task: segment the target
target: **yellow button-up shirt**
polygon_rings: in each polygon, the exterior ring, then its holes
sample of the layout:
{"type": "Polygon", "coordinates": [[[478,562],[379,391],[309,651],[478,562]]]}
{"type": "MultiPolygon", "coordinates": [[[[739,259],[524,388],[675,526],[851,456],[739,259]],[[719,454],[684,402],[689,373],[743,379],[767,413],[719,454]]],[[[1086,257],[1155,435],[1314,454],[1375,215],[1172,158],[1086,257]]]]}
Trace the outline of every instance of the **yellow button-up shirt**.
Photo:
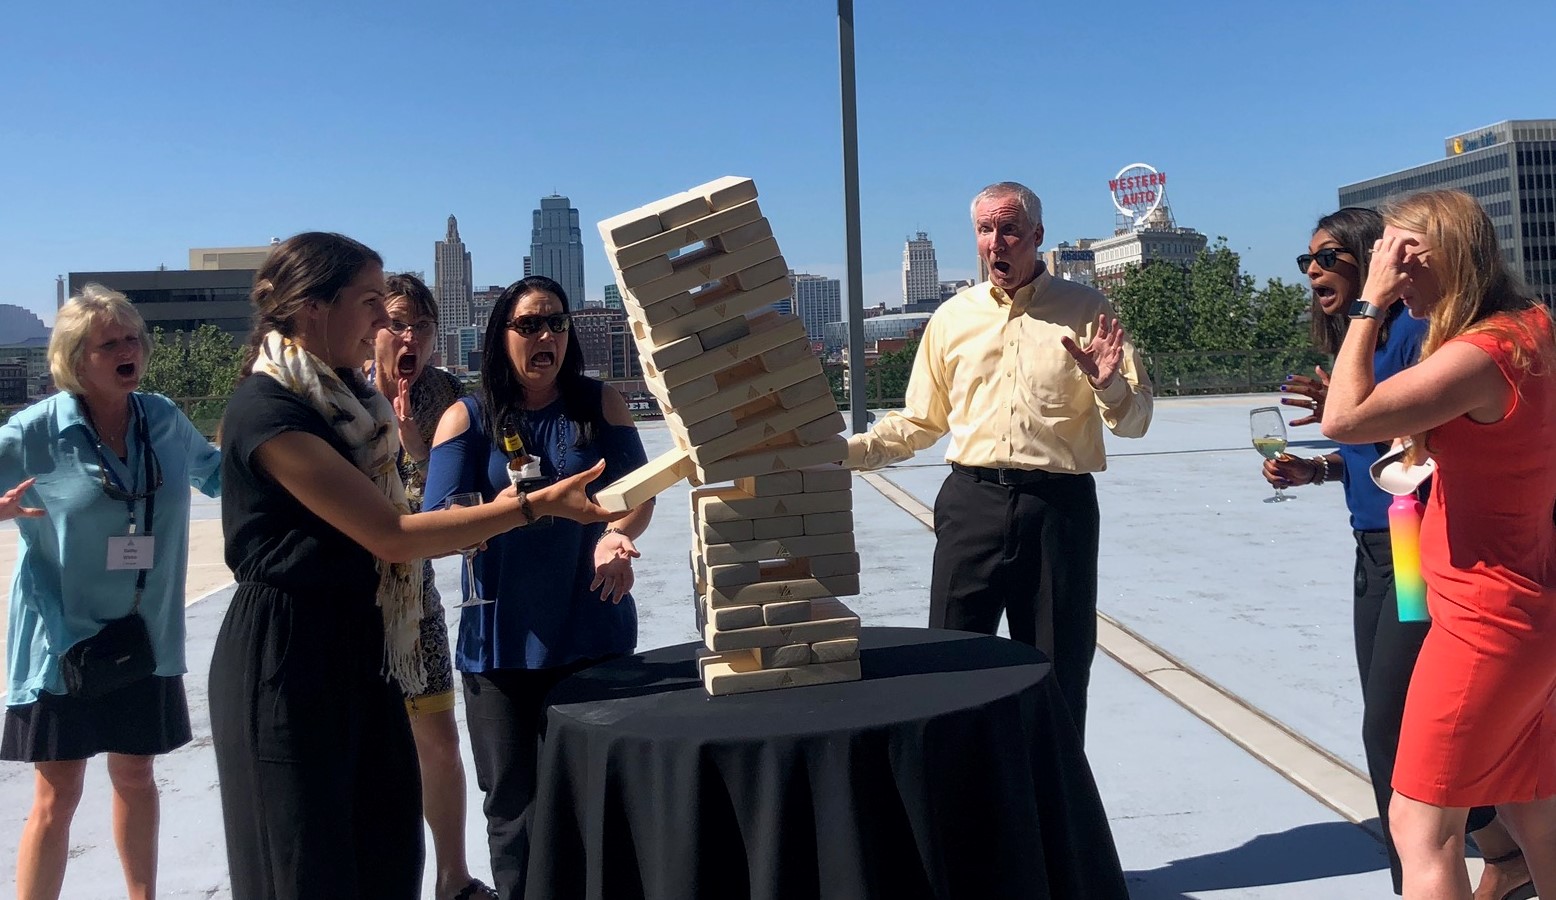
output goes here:
{"type": "Polygon", "coordinates": [[[1084,348],[1095,334],[1099,315],[1115,316],[1111,303],[1097,290],[1052,276],[1046,271],[1011,295],[987,282],[968,288],[944,303],[931,318],[919,345],[902,412],[889,412],[868,432],[850,437],[848,465],[869,470],[905,459],[951,433],[947,460],[969,466],[1030,469],[1067,473],[1087,473],[1106,469],[1102,425],[1124,438],[1144,435],[1152,416],[1153,392],[1135,346],[1126,340],[1120,372],[1105,389],[1095,389],[1060,342],[1067,335],[1084,348]]]}

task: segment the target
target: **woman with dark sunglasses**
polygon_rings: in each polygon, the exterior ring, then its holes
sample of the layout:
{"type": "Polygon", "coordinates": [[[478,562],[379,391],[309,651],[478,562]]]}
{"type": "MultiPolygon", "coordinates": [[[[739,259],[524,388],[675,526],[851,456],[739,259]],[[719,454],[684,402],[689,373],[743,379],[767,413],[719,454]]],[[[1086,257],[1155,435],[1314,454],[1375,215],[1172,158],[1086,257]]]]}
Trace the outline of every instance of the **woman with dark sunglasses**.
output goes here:
{"type": "MultiPolygon", "coordinates": [[[[1355,648],[1364,702],[1363,742],[1396,894],[1402,891],[1400,860],[1389,834],[1388,808],[1392,797],[1391,783],[1406,694],[1429,623],[1398,620],[1387,511],[1392,498],[1373,483],[1368,472],[1388,444],[1339,444],[1335,453],[1308,458],[1286,456],[1263,463],[1263,475],[1270,484],[1285,487],[1342,483],[1355,540],[1353,615],[1355,648]]],[[[1312,290],[1311,327],[1315,347],[1332,357],[1345,339],[1352,305],[1359,300],[1368,272],[1370,249],[1383,233],[1383,218],[1372,209],[1349,207],[1319,219],[1307,251],[1296,259],[1312,290]]],[[[1475,895],[1476,900],[1511,900],[1532,895],[1528,875],[1517,846],[1489,807],[1472,810],[1468,826],[1487,859],[1486,873],[1475,895]]],[[[1426,335],[1426,322],[1403,314],[1403,305],[1396,305],[1380,326],[1373,360],[1379,382],[1415,363],[1426,335]]],[[[1329,375],[1319,366],[1314,378],[1292,375],[1281,390],[1298,395],[1281,402],[1309,411],[1292,426],[1322,422],[1329,375]]]]}
{"type": "MultiPolygon", "coordinates": [[[[522,897],[528,842],[526,810],[535,792],[538,732],[545,694],[562,678],[597,661],[632,652],[638,635],[631,560],[639,554],[633,542],[647,527],[653,505],[645,503],[609,528],[563,521],[517,529],[494,537],[475,559],[475,584],[464,589],[492,602],[463,609],[454,661],[462,675],[467,721],[479,783],[484,793],[493,872],[500,897],[522,897]]],[[[496,302],[484,335],[480,397],[462,399],[446,412],[434,438],[424,503],[434,509],[455,493],[478,492],[488,499],[509,484],[508,459],[494,436],[514,428],[546,478],[561,478],[604,460],[606,472],[593,487],[604,487],[646,462],[645,452],[623,397],[613,388],[585,375],[582,348],[572,339],[566,294],[551,278],[528,277],[508,287],[496,302]]]]}
{"type": "Polygon", "coordinates": [[[19,551],[10,593],[7,704],[0,758],[34,764],[35,798],[20,840],[16,878],[19,897],[52,898],[62,895],[70,832],[89,758],[105,752],[113,796],[113,827],[129,898],[150,898],[155,892],[158,851],[159,792],[154,777],[154,758],[190,741],[191,730],[184,690],[184,610],[191,486],[212,497],[220,491],[220,454],[169,399],[137,391],[151,346],[143,319],[125,297],[92,284],[59,309],[49,346],[50,370],[60,392],[17,414],[0,429],[0,520],[17,519],[19,551]],[[69,650],[94,641],[108,624],[133,614],[145,624],[134,645],[152,672],[104,693],[86,677],[67,677],[69,650]]]}

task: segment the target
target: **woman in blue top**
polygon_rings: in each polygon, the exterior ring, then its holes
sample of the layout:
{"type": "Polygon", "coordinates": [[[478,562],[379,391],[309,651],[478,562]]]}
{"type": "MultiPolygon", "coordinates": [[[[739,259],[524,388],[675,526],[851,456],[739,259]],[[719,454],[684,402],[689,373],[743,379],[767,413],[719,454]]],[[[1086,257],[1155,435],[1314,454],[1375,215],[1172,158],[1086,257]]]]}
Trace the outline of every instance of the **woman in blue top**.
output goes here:
{"type": "MultiPolygon", "coordinates": [[[[1389,836],[1388,817],[1392,776],[1407,688],[1430,623],[1398,621],[1387,511],[1392,498],[1373,483],[1368,469],[1389,446],[1384,444],[1340,444],[1334,453],[1309,458],[1285,457],[1263,463],[1263,475],[1273,486],[1288,487],[1342,481],[1357,548],[1354,572],[1354,636],[1364,703],[1363,742],[1396,892],[1401,893],[1401,863],[1389,836]]],[[[1345,335],[1352,303],[1360,298],[1371,247],[1382,236],[1383,220],[1373,209],[1347,207],[1320,219],[1306,252],[1297,259],[1312,288],[1312,332],[1315,345],[1326,354],[1335,355],[1345,335]]],[[[1494,817],[1492,808],[1479,808],[1470,813],[1469,828],[1487,859],[1486,873],[1476,893],[1476,900],[1511,900],[1533,896],[1532,885],[1516,844],[1494,817]]],[[[1394,305],[1380,333],[1373,365],[1379,382],[1416,363],[1426,332],[1426,321],[1403,314],[1403,304],[1394,305]]],[[[1282,390],[1300,395],[1281,402],[1309,410],[1309,415],[1292,421],[1292,426],[1321,422],[1328,375],[1319,367],[1314,378],[1292,376],[1282,390]]]]}
{"type": "MultiPolygon", "coordinates": [[[[454,661],[461,673],[477,780],[483,792],[494,878],[502,898],[521,897],[528,845],[526,809],[535,792],[538,732],[545,694],[562,678],[594,662],[633,651],[637,628],[631,559],[639,555],[632,541],[649,525],[651,502],[609,527],[558,520],[498,534],[474,560],[480,596],[495,602],[463,609],[454,661]]],[[[425,509],[437,509],[451,494],[476,491],[488,500],[508,484],[507,459],[493,438],[507,422],[517,429],[529,454],[539,458],[543,474],[551,479],[569,476],[603,460],[607,469],[595,486],[604,487],[647,461],[644,450],[623,398],[616,390],[584,375],[582,349],[571,339],[567,299],[560,285],[548,278],[530,276],[508,287],[496,302],[484,335],[480,399],[464,398],[445,413],[434,439],[424,497],[425,509]]]]}
{"type": "Polygon", "coordinates": [[[0,429],[0,520],[17,519],[20,548],[10,592],[6,712],[0,758],[35,764],[34,802],[20,841],[16,878],[20,897],[58,897],[63,887],[71,821],[81,795],[87,758],[106,752],[113,793],[114,832],[130,898],[150,898],[155,892],[159,801],[152,760],[191,740],[184,688],[184,603],[191,485],[212,497],[219,493],[219,455],[175,405],[164,397],[137,392],[151,344],[142,318],[124,296],[93,284],[59,310],[49,345],[50,370],[60,392],[19,413],[0,429]],[[94,636],[110,621],[136,611],[147,625],[155,674],[91,700],[67,692],[60,660],[71,647],[94,636]],[[129,556],[126,539],[134,533],[141,555],[139,564],[129,556]]]}

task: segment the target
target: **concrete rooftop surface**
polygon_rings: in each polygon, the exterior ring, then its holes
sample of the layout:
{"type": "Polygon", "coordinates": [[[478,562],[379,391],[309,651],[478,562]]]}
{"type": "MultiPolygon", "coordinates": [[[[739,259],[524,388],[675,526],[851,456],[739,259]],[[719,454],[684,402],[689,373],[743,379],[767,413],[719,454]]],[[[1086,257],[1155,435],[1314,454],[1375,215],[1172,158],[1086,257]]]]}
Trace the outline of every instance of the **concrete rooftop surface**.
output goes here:
{"type": "MultiPolygon", "coordinates": [[[[1102,516],[1099,605],[1102,649],[1093,671],[1087,750],[1135,900],[1190,898],[1377,898],[1393,896],[1365,779],[1351,621],[1353,544],[1339,484],[1292,489],[1292,502],[1271,503],[1248,432],[1248,410],[1276,402],[1272,395],[1159,399],[1148,436],[1133,441],[1108,437],[1109,468],[1097,476],[1102,516]]],[[[206,687],[212,644],[233,589],[221,557],[219,503],[196,494],[190,568],[187,689],[194,742],[157,761],[162,795],[160,897],[227,898],[227,876],[206,687]]],[[[934,537],[924,518],[947,471],[944,442],[903,464],[854,479],[856,537],[862,561],[861,595],[845,599],[869,625],[924,626],[934,537]]],[[[687,555],[691,540],[685,482],[663,493],[636,567],[641,650],[696,640],[687,555]]],[[[109,824],[109,789],[103,762],[90,765],[84,798],[75,819],[65,898],[120,898],[124,890],[109,824]]],[[[32,766],[3,762],[0,775],[0,858],[13,874],[15,849],[32,798],[32,766]]],[[[466,745],[469,862],[474,873],[487,878],[484,822],[466,745]]],[[[1311,456],[1329,445],[1314,425],[1291,430],[1292,452],[1311,456]]],[[[460,560],[454,556],[435,563],[444,598],[457,597],[460,560]]],[[[640,425],[650,459],[671,445],[663,423],[640,425]]],[[[0,569],[9,585],[17,532],[0,524],[0,569]]],[[[431,837],[425,891],[431,897],[431,837]]],[[[448,609],[452,632],[459,610],[448,609]]]]}

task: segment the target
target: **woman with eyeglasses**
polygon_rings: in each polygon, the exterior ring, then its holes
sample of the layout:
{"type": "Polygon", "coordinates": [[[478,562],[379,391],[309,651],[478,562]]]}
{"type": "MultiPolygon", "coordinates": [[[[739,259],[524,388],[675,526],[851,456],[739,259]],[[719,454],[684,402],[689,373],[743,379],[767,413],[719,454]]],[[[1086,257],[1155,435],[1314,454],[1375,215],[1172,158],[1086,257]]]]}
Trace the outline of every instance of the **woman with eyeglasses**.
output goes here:
{"type": "Polygon", "coordinates": [[[480,507],[411,514],[396,467],[399,433],[391,402],[364,381],[361,372],[388,321],[382,260],[375,251],[341,234],[299,233],[276,247],[255,276],[256,325],[245,372],[226,410],[223,425],[223,523],[226,557],[238,583],[214,647],[209,685],[212,726],[234,900],[289,898],[411,900],[419,895],[423,860],[420,775],[403,697],[426,690],[419,639],[424,557],[451,553],[547,514],[592,523],[614,518],[583,494],[600,469],[584,467],[522,501],[509,489],[480,507]]]}
{"type": "MultiPolygon", "coordinates": [[[[467,722],[479,784],[483,792],[494,878],[500,897],[522,897],[528,842],[526,809],[535,794],[538,732],[545,694],[561,679],[597,661],[632,652],[638,635],[631,560],[639,555],[633,541],[648,527],[652,503],[634,510],[610,528],[559,521],[498,534],[475,559],[476,584],[464,586],[495,602],[463,609],[454,662],[462,674],[467,722]]],[[[455,493],[475,491],[489,498],[509,484],[507,458],[494,437],[511,425],[548,478],[561,478],[603,461],[606,467],[598,486],[605,486],[646,462],[644,449],[623,397],[613,388],[585,375],[582,348],[572,339],[566,294],[551,278],[528,277],[508,287],[498,299],[484,334],[480,396],[462,399],[445,413],[434,440],[424,502],[432,509],[455,493]]]]}
{"type": "MultiPolygon", "coordinates": [[[[466,784],[454,707],[455,695],[447,624],[431,561],[425,560],[422,569],[422,611],[419,647],[426,684],[422,692],[405,694],[421,772],[423,814],[432,836],[436,877],[434,885],[435,900],[481,900],[498,896],[490,887],[469,873],[465,846],[466,784]]],[[[411,511],[420,511],[431,442],[441,415],[466,392],[456,376],[429,363],[436,350],[439,316],[436,301],[427,286],[414,274],[398,274],[387,277],[386,311],[390,322],[376,335],[373,360],[367,366],[368,378],[382,396],[391,399],[401,446],[397,463],[411,511]]]]}
{"type": "MultiPolygon", "coordinates": [[[[1374,484],[1368,469],[1390,445],[1383,443],[1339,443],[1335,452],[1307,458],[1289,456],[1263,462],[1263,475],[1272,486],[1289,487],[1341,482],[1356,546],[1353,574],[1353,618],[1355,649],[1363,697],[1363,744],[1396,894],[1402,891],[1401,862],[1388,830],[1391,786],[1407,690],[1430,623],[1399,621],[1387,511],[1392,497],[1374,484]]],[[[1311,327],[1314,346],[1331,356],[1339,352],[1368,274],[1372,245],[1383,235],[1383,218],[1373,209],[1348,207],[1322,217],[1297,265],[1308,278],[1312,293],[1311,327]]],[[[1487,862],[1475,900],[1515,900],[1532,896],[1532,887],[1518,847],[1489,806],[1472,810],[1466,822],[1487,862]]],[[[1396,305],[1376,328],[1372,362],[1379,383],[1415,364],[1427,331],[1425,322],[1404,314],[1404,306],[1396,305]]],[[[1324,415],[1329,376],[1320,366],[1314,378],[1292,375],[1281,390],[1298,395],[1281,401],[1308,411],[1291,425],[1320,423],[1324,415]]]]}
{"type": "Polygon", "coordinates": [[[15,878],[20,898],[59,898],[70,848],[69,833],[89,758],[104,752],[113,793],[113,829],[129,898],[149,898],[155,894],[158,853],[159,792],[154,776],[154,758],[190,741],[191,731],[182,677],[185,667],[184,610],[191,486],[212,497],[220,492],[220,455],[171,400],[137,391],[149,357],[150,341],[143,319],[123,295],[92,284],[58,310],[48,349],[50,369],[59,392],[14,415],[0,430],[0,520],[16,519],[20,541],[10,595],[6,710],[0,758],[34,764],[34,800],[21,837],[15,878]],[[72,664],[118,620],[127,620],[136,639],[120,651],[142,663],[125,675],[84,670],[72,664]]]}

